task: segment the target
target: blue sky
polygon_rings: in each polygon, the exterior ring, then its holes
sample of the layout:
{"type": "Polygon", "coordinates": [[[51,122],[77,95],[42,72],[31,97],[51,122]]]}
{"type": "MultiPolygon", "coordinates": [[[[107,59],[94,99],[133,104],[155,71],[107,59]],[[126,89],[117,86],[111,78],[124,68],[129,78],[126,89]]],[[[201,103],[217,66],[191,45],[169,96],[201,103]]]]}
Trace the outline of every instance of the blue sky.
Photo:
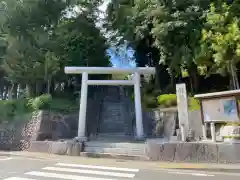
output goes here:
{"type": "Polygon", "coordinates": [[[134,56],[134,52],[133,50],[129,48],[127,49],[124,47],[123,46],[121,52],[116,51],[114,47],[107,49],[107,52],[110,57],[110,59],[114,67],[135,67],[136,65],[135,66],[134,56]]]}

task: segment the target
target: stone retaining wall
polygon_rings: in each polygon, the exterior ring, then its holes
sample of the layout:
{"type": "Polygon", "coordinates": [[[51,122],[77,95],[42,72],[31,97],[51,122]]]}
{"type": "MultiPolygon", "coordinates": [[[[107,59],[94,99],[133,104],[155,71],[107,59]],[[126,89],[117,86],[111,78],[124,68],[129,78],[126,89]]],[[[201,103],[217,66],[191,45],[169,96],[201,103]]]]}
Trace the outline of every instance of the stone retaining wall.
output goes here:
{"type": "Polygon", "coordinates": [[[24,116],[12,122],[4,122],[0,124],[0,150],[24,150],[28,148],[32,137],[33,137],[36,131],[36,130],[39,126],[39,114],[33,115],[29,114],[29,115],[24,116]]]}
{"type": "Polygon", "coordinates": [[[234,144],[212,143],[162,143],[164,144],[153,142],[148,142],[147,145],[146,154],[149,158],[150,160],[157,161],[180,162],[192,162],[197,163],[195,162],[204,163],[240,163],[240,144],[234,144]]]}
{"type": "Polygon", "coordinates": [[[36,141],[53,140],[57,141],[61,139],[71,139],[76,137],[76,133],[75,129],[77,126],[78,118],[78,114],[63,115],[59,113],[53,113],[49,111],[40,111],[21,117],[17,120],[10,122],[0,123],[0,150],[24,150],[28,149],[32,141],[36,141]]]}
{"type": "MultiPolygon", "coordinates": [[[[171,108],[166,108],[156,109],[152,110],[147,113],[147,118],[143,120],[149,122],[153,121],[154,123],[152,131],[152,136],[155,137],[163,137],[167,139],[171,139],[172,136],[177,136],[176,130],[179,129],[178,114],[177,109],[178,108],[175,107],[171,108]]],[[[189,111],[189,126],[193,133],[193,139],[195,140],[199,140],[202,136],[202,126],[201,113],[198,109],[194,111],[189,111]]],[[[142,112],[145,113],[146,115],[146,112],[142,112]]],[[[143,126],[146,127],[146,126],[147,125],[143,126]]]]}
{"type": "Polygon", "coordinates": [[[28,150],[30,152],[37,152],[55,154],[61,155],[80,156],[80,154],[83,150],[83,143],[73,140],[68,141],[32,141],[30,146],[28,150]]]}
{"type": "MultiPolygon", "coordinates": [[[[200,143],[168,143],[160,144],[151,142],[146,144],[146,148],[145,155],[149,160],[154,161],[177,162],[182,162],[203,163],[230,163],[235,164],[240,163],[240,144],[236,144],[200,143]]],[[[62,141],[57,142],[51,141],[33,141],[29,147],[28,151],[33,152],[39,152],[62,155],[79,156],[84,152],[84,145],[83,143],[71,140],[71,141],[62,141]]],[[[100,154],[96,154],[100,157],[104,158],[100,154]]]]}

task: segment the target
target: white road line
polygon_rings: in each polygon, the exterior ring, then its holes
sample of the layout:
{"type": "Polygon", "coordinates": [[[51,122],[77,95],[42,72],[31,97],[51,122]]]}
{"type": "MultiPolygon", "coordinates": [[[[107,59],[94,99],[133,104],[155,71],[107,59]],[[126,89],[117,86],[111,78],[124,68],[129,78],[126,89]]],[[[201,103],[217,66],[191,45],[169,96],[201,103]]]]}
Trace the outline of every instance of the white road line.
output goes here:
{"type": "Polygon", "coordinates": [[[123,173],[114,172],[104,171],[87,170],[81,169],[64,168],[54,167],[46,167],[42,169],[45,170],[55,171],[66,172],[76,173],[89,174],[97,175],[110,176],[117,177],[128,178],[134,178],[135,176],[135,174],[123,173]]]}
{"type": "Polygon", "coordinates": [[[168,174],[173,174],[186,175],[199,176],[203,176],[207,177],[211,176],[215,176],[216,175],[202,173],[194,173],[180,172],[168,172],[168,174]]]}
{"type": "Polygon", "coordinates": [[[0,158],[0,161],[5,161],[13,159],[13,158],[8,157],[6,158],[0,158]]]}
{"type": "Polygon", "coordinates": [[[6,180],[37,180],[35,179],[26,178],[14,177],[10,177],[12,178],[3,179],[6,180]]]}
{"type": "Polygon", "coordinates": [[[75,180],[118,180],[116,179],[100,178],[91,177],[79,176],[74,175],[62,174],[53,173],[41,172],[37,171],[33,171],[31,172],[25,173],[26,175],[30,175],[34,176],[43,177],[53,178],[60,179],[75,180]]]}
{"type": "Polygon", "coordinates": [[[93,169],[106,170],[120,171],[131,172],[139,172],[139,169],[123,168],[114,167],[98,166],[87,165],[73,164],[62,163],[58,163],[55,165],[60,166],[70,167],[81,168],[93,169]]]}

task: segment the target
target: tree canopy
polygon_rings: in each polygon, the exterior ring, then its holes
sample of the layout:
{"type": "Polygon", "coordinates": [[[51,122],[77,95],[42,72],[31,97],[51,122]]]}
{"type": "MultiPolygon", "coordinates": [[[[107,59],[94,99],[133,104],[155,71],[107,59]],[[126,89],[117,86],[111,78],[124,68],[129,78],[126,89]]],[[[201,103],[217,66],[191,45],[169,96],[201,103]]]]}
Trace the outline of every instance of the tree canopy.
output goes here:
{"type": "Polygon", "coordinates": [[[52,92],[54,88],[62,83],[69,85],[68,81],[79,80],[78,76],[65,76],[63,69],[66,66],[109,66],[110,62],[106,52],[108,45],[105,38],[96,24],[99,12],[98,7],[101,1],[77,0],[0,0],[0,28],[0,38],[1,76],[1,82],[7,87],[12,87],[17,86],[26,87],[29,96],[35,94],[48,93],[52,92]]]}
{"type": "Polygon", "coordinates": [[[112,38],[120,43],[123,40],[127,40],[130,46],[134,47],[135,53],[136,61],[139,66],[143,66],[147,65],[154,66],[158,69],[158,73],[156,77],[156,88],[164,89],[168,83],[173,84],[183,78],[183,72],[187,72],[193,92],[198,92],[199,88],[199,76],[211,76],[211,74],[229,75],[231,78],[230,88],[239,88],[238,82],[237,67],[239,63],[238,59],[238,46],[239,16],[240,1],[236,0],[228,1],[220,0],[216,1],[202,0],[133,0],[129,1],[123,0],[116,1],[112,0],[107,9],[108,15],[106,19],[106,27],[113,32],[112,38]],[[167,73],[163,73],[166,68],[169,76],[170,82],[166,82],[167,73]]]}
{"type": "MultiPolygon", "coordinates": [[[[0,90],[3,98],[2,92],[9,91],[16,91],[16,88],[25,89],[28,96],[38,95],[44,93],[56,93],[63,90],[72,92],[76,90],[81,80],[80,75],[66,76],[63,71],[64,66],[112,66],[107,53],[111,52],[125,63],[127,59],[138,66],[149,66],[156,67],[157,73],[149,82],[150,88],[158,93],[174,92],[176,83],[185,82],[192,93],[197,93],[208,90],[229,89],[239,88],[238,68],[240,67],[239,59],[240,53],[239,19],[240,1],[236,0],[137,0],[111,0],[107,7],[105,20],[101,17],[99,7],[103,2],[102,0],[0,0],[0,90]],[[228,84],[220,84],[213,78],[220,78],[222,83],[228,78],[228,84]],[[129,50],[134,51],[134,57],[128,55],[129,50]],[[218,84],[213,88],[211,84],[218,84]],[[99,22],[104,27],[99,27],[99,22]]],[[[7,93],[16,96],[15,92],[7,93]]],[[[101,78],[99,76],[90,78],[101,78]]]]}

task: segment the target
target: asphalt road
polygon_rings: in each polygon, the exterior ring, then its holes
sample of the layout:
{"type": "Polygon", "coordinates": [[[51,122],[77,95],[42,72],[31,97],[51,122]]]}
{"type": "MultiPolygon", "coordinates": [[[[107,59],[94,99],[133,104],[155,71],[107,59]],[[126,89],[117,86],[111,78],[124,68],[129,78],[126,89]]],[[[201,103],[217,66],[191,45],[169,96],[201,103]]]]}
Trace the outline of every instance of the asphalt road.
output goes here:
{"type": "Polygon", "coordinates": [[[104,160],[94,159],[96,160],[91,159],[82,161],[73,160],[73,158],[53,159],[47,159],[33,158],[9,156],[0,156],[0,179],[5,180],[53,180],[57,179],[78,180],[144,180],[157,180],[161,179],[170,180],[176,180],[176,178],[179,180],[196,180],[226,180],[227,178],[231,178],[231,180],[239,180],[240,176],[240,171],[238,175],[238,173],[209,172],[169,169],[158,169],[150,167],[145,163],[141,161],[142,165],[140,165],[135,168],[129,163],[129,165],[119,165],[119,163],[112,161],[112,164],[108,164],[104,163],[104,160]]]}

